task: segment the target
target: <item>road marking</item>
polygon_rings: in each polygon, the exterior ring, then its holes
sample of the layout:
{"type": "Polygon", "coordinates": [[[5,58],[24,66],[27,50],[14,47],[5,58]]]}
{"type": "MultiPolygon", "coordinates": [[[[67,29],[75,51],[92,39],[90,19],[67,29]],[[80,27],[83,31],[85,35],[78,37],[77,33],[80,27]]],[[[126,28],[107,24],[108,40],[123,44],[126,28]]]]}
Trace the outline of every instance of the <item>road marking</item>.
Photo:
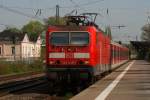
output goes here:
{"type": "Polygon", "coordinates": [[[132,61],[134,62],[130,63],[129,67],[128,65],[126,69],[125,67],[125,69],[113,82],[104,90],[103,90],[101,94],[94,99],[97,100],[105,100],[106,98],[116,86],[120,81],[126,73],[134,63],[136,61],[132,61]]]}

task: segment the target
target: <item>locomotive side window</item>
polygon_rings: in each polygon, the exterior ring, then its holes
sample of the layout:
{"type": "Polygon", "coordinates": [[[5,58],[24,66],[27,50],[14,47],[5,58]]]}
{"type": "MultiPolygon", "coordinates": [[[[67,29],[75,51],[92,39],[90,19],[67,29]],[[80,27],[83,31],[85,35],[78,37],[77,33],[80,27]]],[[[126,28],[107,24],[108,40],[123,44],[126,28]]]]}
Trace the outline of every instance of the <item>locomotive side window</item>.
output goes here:
{"type": "Polygon", "coordinates": [[[86,32],[71,32],[70,35],[70,44],[77,45],[85,45],[89,44],[89,34],[86,32]]]}
{"type": "Polygon", "coordinates": [[[53,32],[51,35],[50,43],[56,45],[68,45],[69,43],[69,32],[53,32]]]}

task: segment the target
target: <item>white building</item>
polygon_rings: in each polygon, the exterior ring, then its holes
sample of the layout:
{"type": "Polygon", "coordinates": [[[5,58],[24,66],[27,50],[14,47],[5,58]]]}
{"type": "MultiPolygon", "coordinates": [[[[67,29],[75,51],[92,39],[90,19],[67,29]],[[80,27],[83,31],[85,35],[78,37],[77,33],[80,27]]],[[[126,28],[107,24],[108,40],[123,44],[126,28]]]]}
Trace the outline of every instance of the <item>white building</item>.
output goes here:
{"type": "Polygon", "coordinates": [[[31,58],[39,58],[41,55],[41,38],[40,36],[32,38],[27,35],[28,34],[16,33],[5,31],[1,33],[0,34],[0,58],[10,60],[19,60],[31,58]]]}

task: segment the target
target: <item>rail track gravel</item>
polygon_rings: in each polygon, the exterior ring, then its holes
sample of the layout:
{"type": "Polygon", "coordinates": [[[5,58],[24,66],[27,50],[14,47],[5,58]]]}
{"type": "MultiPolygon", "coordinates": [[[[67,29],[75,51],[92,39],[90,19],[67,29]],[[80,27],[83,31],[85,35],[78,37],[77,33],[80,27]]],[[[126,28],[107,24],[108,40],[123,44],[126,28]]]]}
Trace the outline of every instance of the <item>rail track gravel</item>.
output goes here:
{"type": "Polygon", "coordinates": [[[0,78],[0,85],[3,84],[9,83],[12,82],[19,81],[27,79],[29,79],[42,76],[46,75],[42,72],[29,72],[25,73],[16,74],[6,75],[1,75],[0,78]]]}
{"type": "Polygon", "coordinates": [[[69,98],[65,96],[63,96],[59,97],[54,94],[55,95],[51,95],[51,93],[50,95],[51,89],[50,85],[45,76],[45,74],[41,73],[30,73],[30,75],[26,73],[23,75],[16,76],[18,75],[9,76],[11,75],[7,76],[0,76],[1,79],[0,84],[0,100],[68,100],[65,98],[69,98]]]}

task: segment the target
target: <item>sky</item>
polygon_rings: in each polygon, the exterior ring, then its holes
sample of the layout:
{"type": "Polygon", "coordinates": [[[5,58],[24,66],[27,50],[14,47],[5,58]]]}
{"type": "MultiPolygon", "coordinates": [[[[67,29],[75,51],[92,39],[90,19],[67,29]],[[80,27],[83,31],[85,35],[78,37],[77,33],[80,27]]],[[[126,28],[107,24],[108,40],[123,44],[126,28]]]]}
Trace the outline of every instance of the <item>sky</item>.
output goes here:
{"type": "Polygon", "coordinates": [[[88,12],[93,12],[100,13],[100,16],[97,17],[96,22],[100,27],[100,28],[104,29],[106,25],[110,25],[112,29],[112,33],[113,39],[117,41],[118,40],[125,42],[132,40],[136,40],[136,39],[140,40],[141,30],[142,26],[148,23],[147,19],[149,14],[150,17],[150,0],[0,0],[0,31],[1,31],[7,27],[7,26],[21,28],[30,21],[33,20],[38,20],[42,22],[42,20],[49,17],[50,16],[55,16],[55,6],[58,5],[60,6],[60,16],[63,16],[75,9],[78,11],[78,14],[88,12]],[[37,9],[41,9],[41,14],[36,15],[36,12],[39,10],[37,9]],[[114,27],[119,25],[124,25],[125,27],[120,28],[114,27]],[[107,12],[107,8],[108,10],[108,15],[107,12]]]}

